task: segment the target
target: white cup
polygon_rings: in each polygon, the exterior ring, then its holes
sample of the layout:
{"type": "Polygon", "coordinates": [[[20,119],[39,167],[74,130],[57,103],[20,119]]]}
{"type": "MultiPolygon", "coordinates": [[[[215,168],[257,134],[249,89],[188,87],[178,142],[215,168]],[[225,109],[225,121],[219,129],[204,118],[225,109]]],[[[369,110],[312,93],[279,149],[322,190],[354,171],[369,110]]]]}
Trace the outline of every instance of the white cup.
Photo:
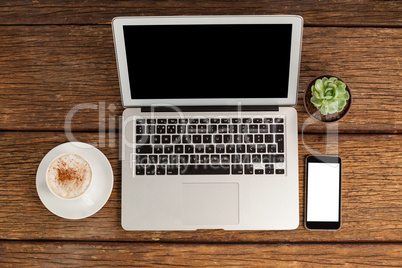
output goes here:
{"type": "Polygon", "coordinates": [[[92,182],[92,170],[90,165],[86,159],[80,155],[71,153],[66,153],[55,158],[48,167],[46,173],[46,182],[49,189],[55,196],[65,200],[72,200],[81,197],[89,188],[92,182]]]}

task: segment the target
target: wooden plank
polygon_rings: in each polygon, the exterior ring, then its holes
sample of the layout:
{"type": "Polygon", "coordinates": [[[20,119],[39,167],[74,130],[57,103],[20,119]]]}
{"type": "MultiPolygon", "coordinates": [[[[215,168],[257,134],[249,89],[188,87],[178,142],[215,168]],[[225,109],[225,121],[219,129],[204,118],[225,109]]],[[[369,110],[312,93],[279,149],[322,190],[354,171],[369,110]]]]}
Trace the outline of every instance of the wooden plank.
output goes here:
{"type": "Polygon", "coordinates": [[[102,209],[91,217],[80,220],[65,220],[54,215],[45,208],[38,197],[35,184],[37,167],[46,153],[55,146],[69,140],[63,133],[41,132],[0,132],[0,147],[2,151],[0,157],[0,239],[11,239],[30,240],[34,239],[55,240],[148,241],[202,242],[301,242],[305,241],[326,242],[345,242],[401,242],[402,234],[402,197],[401,193],[402,177],[402,135],[354,135],[349,134],[335,135],[321,135],[317,134],[299,135],[300,225],[298,229],[291,231],[234,231],[212,230],[177,232],[126,232],[120,226],[121,196],[121,171],[117,138],[101,137],[96,133],[74,133],[76,139],[85,142],[95,142],[111,163],[114,173],[114,187],[110,199],[102,209]],[[336,232],[320,231],[312,232],[303,228],[304,190],[304,160],[306,155],[315,153],[328,154],[339,154],[343,161],[343,185],[342,228],[336,232]]]}
{"type": "Polygon", "coordinates": [[[334,265],[350,265],[354,267],[368,266],[373,267],[400,267],[402,263],[402,248],[400,244],[292,244],[189,244],[155,243],[85,243],[63,242],[22,242],[2,241],[0,245],[0,255],[2,267],[26,266],[31,267],[42,267],[47,266],[56,267],[63,266],[81,267],[120,266],[189,266],[193,267],[230,266],[286,267],[290,266],[315,267],[326,267],[334,265]]]}
{"type": "Polygon", "coordinates": [[[288,14],[304,16],[306,25],[337,25],[346,26],[354,25],[373,26],[402,26],[401,14],[402,8],[398,0],[387,1],[373,0],[363,0],[359,1],[341,0],[310,1],[301,2],[296,0],[282,1],[277,0],[237,1],[180,1],[176,0],[172,1],[107,1],[103,0],[79,1],[72,2],[65,0],[55,2],[50,0],[40,1],[18,0],[14,1],[3,1],[0,7],[0,24],[108,24],[116,16],[158,16],[181,15],[267,15],[288,14]]]}
{"type": "MultiPolygon", "coordinates": [[[[122,113],[120,94],[111,30],[111,26],[50,26],[30,27],[12,26],[2,27],[0,34],[1,65],[0,70],[0,130],[34,130],[63,131],[71,125],[72,129],[82,131],[94,131],[105,129],[117,129],[118,116],[122,113]]],[[[302,95],[310,80],[319,75],[327,73],[337,75],[345,79],[352,89],[354,102],[350,112],[344,120],[331,126],[331,131],[348,132],[364,132],[402,133],[402,111],[399,106],[402,101],[402,92],[400,88],[402,73],[402,49],[400,45],[402,41],[402,29],[352,28],[305,28],[300,74],[298,110],[299,111],[299,132],[327,132],[327,125],[309,122],[303,106],[302,95]]]]}

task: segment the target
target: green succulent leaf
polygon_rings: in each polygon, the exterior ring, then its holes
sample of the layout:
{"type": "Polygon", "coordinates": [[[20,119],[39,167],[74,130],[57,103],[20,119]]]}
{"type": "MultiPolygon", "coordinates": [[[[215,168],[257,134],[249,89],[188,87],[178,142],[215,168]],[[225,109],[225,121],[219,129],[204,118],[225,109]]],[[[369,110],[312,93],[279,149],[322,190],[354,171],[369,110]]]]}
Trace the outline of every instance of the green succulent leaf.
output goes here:
{"type": "Polygon", "coordinates": [[[325,89],[323,81],[321,79],[317,79],[319,80],[316,80],[315,87],[319,92],[324,92],[324,88],[325,89]]]}
{"type": "Polygon", "coordinates": [[[311,102],[316,108],[320,110],[321,114],[325,115],[331,113],[341,112],[347,104],[346,99],[347,101],[350,97],[349,93],[346,90],[346,84],[334,77],[329,78],[325,77],[321,79],[317,79],[314,84],[311,88],[312,93],[311,102]]]}
{"type": "Polygon", "coordinates": [[[318,108],[322,105],[323,99],[316,98],[314,95],[312,98],[311,96],[311,100],[310,100],[313,105],[317,108],[318,108]]]}

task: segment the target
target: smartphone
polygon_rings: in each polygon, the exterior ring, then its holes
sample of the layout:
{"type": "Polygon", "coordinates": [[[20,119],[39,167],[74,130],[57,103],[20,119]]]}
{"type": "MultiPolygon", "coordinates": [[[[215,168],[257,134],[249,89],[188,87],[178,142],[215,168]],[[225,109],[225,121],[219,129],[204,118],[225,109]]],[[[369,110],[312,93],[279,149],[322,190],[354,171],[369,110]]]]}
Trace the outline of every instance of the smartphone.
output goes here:
{"type": "Polygon", "coordinates": [[[337,156],[311,155],[306,158],[306,173],[305,214],[305,228],[312,230],[338,230],[341,226],[341,176],[342,172],[341,163],[341,158],[337,156]]]}

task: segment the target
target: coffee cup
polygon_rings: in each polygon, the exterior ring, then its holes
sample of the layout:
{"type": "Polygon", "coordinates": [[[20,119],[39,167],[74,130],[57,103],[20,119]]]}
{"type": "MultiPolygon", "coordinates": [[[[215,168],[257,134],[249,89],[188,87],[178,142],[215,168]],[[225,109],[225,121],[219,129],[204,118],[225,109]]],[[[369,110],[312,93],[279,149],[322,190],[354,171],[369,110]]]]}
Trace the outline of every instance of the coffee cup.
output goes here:
{"type": "Polygon", "coordinates": [[[46,182],[49,189],[54,195],[62,199],[71,200],[81,197],[89,188],[92,182],[92,170],[90,165],[86,159],[80,155],[71,153],[66,153],[55,158],[48,167],[46,173],[46,182]]]}

